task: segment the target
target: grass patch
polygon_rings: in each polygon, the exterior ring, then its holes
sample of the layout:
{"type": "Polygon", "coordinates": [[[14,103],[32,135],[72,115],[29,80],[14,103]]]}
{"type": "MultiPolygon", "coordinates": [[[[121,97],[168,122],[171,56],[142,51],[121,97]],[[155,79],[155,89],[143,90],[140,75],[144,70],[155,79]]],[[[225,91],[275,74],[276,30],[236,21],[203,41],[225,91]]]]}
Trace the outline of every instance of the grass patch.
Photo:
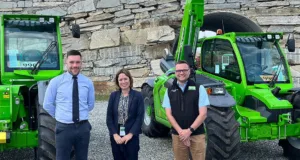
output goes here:
{"type": "Polygon", "coordinates": [[[96,101],[108,101],[109,100],[109,96],[111,95],[96,95],[95,99],[96,97],[96,101]]]}

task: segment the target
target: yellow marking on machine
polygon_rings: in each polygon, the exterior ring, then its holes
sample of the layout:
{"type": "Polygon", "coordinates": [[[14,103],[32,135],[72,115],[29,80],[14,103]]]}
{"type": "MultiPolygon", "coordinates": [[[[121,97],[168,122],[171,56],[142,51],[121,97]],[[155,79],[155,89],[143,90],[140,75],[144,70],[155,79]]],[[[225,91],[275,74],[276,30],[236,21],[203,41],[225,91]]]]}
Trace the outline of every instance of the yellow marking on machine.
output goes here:
{"type": "Polygon", "coordinates": [[[7,141],[7,133],[5,132],[0,132],[0,144],[6,143],[7,141]]]}
{"type": "Polygon", "coordinates": [[[9,95],[3,95],[3,98],[8,99],[9,97],[9,95]]]}

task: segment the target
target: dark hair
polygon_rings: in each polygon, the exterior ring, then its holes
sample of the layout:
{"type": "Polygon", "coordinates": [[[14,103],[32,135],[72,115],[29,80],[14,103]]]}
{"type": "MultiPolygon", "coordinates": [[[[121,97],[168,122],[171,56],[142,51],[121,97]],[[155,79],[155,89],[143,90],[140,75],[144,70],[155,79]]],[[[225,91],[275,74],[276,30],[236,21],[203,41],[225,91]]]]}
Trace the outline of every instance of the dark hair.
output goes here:
{"type": "Polygon", "coordinates": [[[187,64],[189,68],[189,65],[187,61],[183,60],[180,60],[176,62],[175,66],[178,64],[187,64]]]}
{"type": "Polygon", "coordinates": [[[118,88],[119,89],[120,89],[119,82],[118,83],[118,78],[121,73],[125,74],[128,78],[129,77],[130,84],[130,88],[134,87],[133,86],[133,79],[130,73],[127,69],[122,69],[118,71],[115,78],[115,83],[118,88]]]}
{"type": "Polygon", "coordinates": [[[70,56],[75,56],[79,55],[81,58],[81,53],[79,51],[75,50],[71,50],[67,52],[67,58],[70,56]]]}

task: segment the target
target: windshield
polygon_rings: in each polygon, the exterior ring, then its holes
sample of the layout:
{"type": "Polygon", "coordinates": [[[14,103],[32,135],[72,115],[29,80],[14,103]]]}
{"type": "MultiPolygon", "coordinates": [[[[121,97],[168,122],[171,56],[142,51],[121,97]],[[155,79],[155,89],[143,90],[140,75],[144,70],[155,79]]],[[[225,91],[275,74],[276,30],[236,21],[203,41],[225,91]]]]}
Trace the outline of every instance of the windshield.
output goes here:
{"type": "Polygon", "coordinates": [[[244,65],[248,83],[268,83],[272,80],[275,75],[277,75],[277,78],[274,78],[275,82],[283,83],[290,82],[287,74],[286,65],[285,61],[280,51],[276,42],[267,41],[262,38],[253,37],[249,38],[250,37],[244,37],[242,38],[237,38],[237,43],[244,65]]]}
{"type": "MultiPolygon", "coordinates": [[[[12,71],[15,69],[23,69],[27,70],[32,69],[37,62],[42,58],[43,53],[53,41],[56,41],[56,27],[54,23],[45,22],[41,23],[36,21],[22,20],[23,21],[17,20],[9,20],[5,22],[5,61],[6,63],[5,67],[5,71],[12,71]]],[[[58,50],[57,46],[49,52],[47,60],[41,65],[41,70],[49,69],[54,70],[59,69],[58,50]]]]}

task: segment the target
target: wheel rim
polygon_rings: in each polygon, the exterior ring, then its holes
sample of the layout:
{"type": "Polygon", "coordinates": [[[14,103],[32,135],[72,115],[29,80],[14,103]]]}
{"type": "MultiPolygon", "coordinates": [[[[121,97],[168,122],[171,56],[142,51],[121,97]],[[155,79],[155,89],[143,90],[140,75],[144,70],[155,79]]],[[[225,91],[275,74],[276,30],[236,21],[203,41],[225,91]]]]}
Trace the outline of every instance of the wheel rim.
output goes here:
{"type": "Polygon", "coordinates": [[[150,101],[148,97],[147,96],[144,100],[145,113],[144,116],[144,123],[145,125],[149,125],[151,121],[151,110],[150,101]]]}

